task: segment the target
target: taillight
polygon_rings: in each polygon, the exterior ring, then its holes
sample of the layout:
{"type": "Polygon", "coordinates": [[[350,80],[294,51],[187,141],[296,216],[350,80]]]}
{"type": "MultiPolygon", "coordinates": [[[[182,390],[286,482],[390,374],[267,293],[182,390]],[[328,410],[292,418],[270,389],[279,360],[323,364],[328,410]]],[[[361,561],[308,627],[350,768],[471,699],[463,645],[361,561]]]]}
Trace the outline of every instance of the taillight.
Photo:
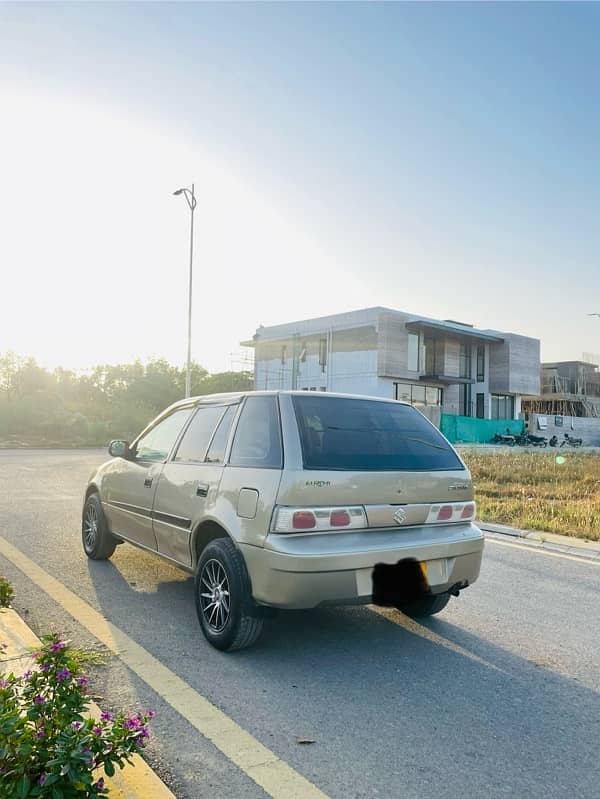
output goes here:
{"type": "Polygon", "coordinates": [[[333,507],[299,508],[277,507],[273,518],[272,531],[278,533],[290,533],[308,531],[321,532],[344,529],[354,529],[367,528],[368,526],[365,510],[362,506],[354,506],[350,507],[333,507]]]}
{"type": "Polygon", "coordinates": [[[451,519],[453,514],[453,507],[450,505],[444,505],[439,509],[437,516],[437,521],[445,521],[451,519]]]}
{"type": "Polygon", "coordinates": [[[316,519],[314,513],[311,511],[294,511],[292,518],[292,525],[293,529],[303,530],[315,528],[316,526],[316,519]]]}
{"type": "Polygon", "coordinates": [[[350,516],[347,510],[336,510],[331,512],[330,517],[330,523],[332,527],[340,527],[349,526],[351,522],[350,516]]]}
{"type": "Polygon", "coordinates": [[[475,518],[476,508],[475,502],[471,501],[466,503],[462,502],[431,505],[426,521],[428,524],[445,522],[454,523],[461,521],[470,520],[475,518]]]}

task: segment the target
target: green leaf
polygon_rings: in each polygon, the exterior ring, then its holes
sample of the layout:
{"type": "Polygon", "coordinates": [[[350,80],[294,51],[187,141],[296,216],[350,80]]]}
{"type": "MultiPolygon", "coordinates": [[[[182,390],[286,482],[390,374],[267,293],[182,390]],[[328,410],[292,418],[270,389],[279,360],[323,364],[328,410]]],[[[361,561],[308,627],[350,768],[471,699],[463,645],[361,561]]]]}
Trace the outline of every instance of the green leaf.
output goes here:
{"type": "Polygon", "coordinates": [[[17,795],[20,799],[24,799],[27,795],[31,786],[31,781],[27,775],[23,775],[20,779],[17,784],[17,795]]]}

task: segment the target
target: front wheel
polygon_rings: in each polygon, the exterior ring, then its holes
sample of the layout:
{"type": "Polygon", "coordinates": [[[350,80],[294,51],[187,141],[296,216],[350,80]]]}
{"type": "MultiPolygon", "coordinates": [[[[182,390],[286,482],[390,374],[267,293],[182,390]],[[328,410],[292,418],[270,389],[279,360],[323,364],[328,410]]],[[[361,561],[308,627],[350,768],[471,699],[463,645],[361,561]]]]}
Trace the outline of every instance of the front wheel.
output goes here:
{"type": "Polygon", "coordinates": [[[430,596],[425,596],[407,603],[402,608],[402,612],[411,617],[427,617],[438,613],[444,609],[450,600],[450,596],[447,592],[430,596]]]}
{"type": "Polygon", "coordinates": [[[253,604],[248,575],[243,557],[230,539],[220,538],[209,543],[202,553],[197,567],[195,579],[195,601],[197,614],[203,633],[211,645],[220,650],[231,651],[250,647],[259,637],[263,628],[263,619],[252,615],[253,604]]]}
{"type": "Polygon", "coordinates": [[[82,542],[85,553],[91,560],[104,560],[110,558],[114,552],[117,544],[116,540],[109,531],[100,500],[95,492],[88,497],[83,508],[82,521],[82,542]]]}

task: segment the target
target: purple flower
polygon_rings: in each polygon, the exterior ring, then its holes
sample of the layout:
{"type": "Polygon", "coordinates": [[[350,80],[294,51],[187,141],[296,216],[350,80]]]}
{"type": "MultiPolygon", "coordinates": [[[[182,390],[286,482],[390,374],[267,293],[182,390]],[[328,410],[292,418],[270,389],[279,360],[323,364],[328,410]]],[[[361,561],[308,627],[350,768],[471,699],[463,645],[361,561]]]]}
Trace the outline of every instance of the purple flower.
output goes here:
{"type": "Polygon", "coordinates": [[[22,676],[23,679],[28,679],[31,675],[32,674],[31,670],[28,670],[24,672],[22,676]]]}
{"type": "Polygon", "coordinates": [[[37,730],[34,735],[34,736],[36,739],[37,740],[41,740],[44,736],[44,731],[42,730],[37,730]]]}
{"type": "Polygon", "coordinates": [[[43,786],[45,784],[46,778],[46,774],[42,773],[39,778],[38,781],[39,785],[43,786]]]}
{"type": "Polygon", "coordinates": [[[71,722],[71,727],[76,730],[80,730],[82,728],[83,724],[81,721],[75,721],[71,722]]]}
{"type": "Polygon", "coordinates": [[[41,664],[40,669],[45,672],[49,670],[50,668],[50,664],[47,662],[41,664]]]}
{"type": "Polygon", "coordinates": [[[101,721],[109,722],[112,721],[113,717],[111,713],[110,712],[102,711],[100,717],[101,721]]]}
{"type": "Polygon", "coordinates": [[[39,705],[43,704],[45,700],[44,699],[42,696],[38,695],[34,697],[33,702],[34,704],[39,705]]]}
{"type": "Polygon", "coordinates": [[[60,650],[61,649],[66,647],[66,643],[58,639],[52,643],[48,649],[52,652],[56,652],[60,650]]]}
{"type": "Polygon", "coordinates": [[[9,685],[8,681],[4,679],[0,679],[0,689],[5,688],[9,685]]]}
{"type": "Polygon", "coordinates": [[[83,686],[87,685],[88,681],[87,677],[81,676],[77,678],[77,683],[79,686],[83,686]]]}
{"type": "Polygon", "coordinates": [[[56,674],[56,678],[57,682],[67,680],[71,675],[71,673],[68,668],[63,668],[56,674]]]}
{"type": "Polygon", "coordinates": [[[31,657],[35,659],[39,658],[41,654],[41,652],[39,651],[35,651],[31,653],[31,657]]]}
{"type": "Polygon", "coordinates": [[[97,726],[95,726],[94,728],[93,726],[93,731],[96,735],[100,735],[103,733],[103,729],[101,727],[97,726]]]}
{"type": "Polygon", "coordinates": [[[106,742],[105,746],[104,751],[105,754],[110,752],[113,748],[113,746],[111,742],[106,742]]]}
{"type": "Polygon", "coordinates": [[[101,777],[95,784],[95,787],[100,790],[104,789],[104,781],[101,777]]]}
{"type": "Polygon", "coordinates": [[[151,709],[147,709],[146,711],[146,715],[148,718],[152,718],[156,715],[155,711],[151,709]]]}

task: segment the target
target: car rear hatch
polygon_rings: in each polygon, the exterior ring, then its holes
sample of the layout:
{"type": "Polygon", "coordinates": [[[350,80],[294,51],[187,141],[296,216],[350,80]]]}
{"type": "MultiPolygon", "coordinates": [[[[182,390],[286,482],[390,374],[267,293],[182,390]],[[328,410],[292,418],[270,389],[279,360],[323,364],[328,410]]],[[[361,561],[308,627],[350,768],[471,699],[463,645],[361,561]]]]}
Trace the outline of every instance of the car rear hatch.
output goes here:
{"type": "Polygon", "coordinates": [[[272,532],[293,533],[391,527],[471,522],[475,512],[470,474],[452,447],[433,425],[414,408],[397,402],[307,394],[293,398],[300,436],[304,470],[284,470],[279,488],[272,532]]]}

